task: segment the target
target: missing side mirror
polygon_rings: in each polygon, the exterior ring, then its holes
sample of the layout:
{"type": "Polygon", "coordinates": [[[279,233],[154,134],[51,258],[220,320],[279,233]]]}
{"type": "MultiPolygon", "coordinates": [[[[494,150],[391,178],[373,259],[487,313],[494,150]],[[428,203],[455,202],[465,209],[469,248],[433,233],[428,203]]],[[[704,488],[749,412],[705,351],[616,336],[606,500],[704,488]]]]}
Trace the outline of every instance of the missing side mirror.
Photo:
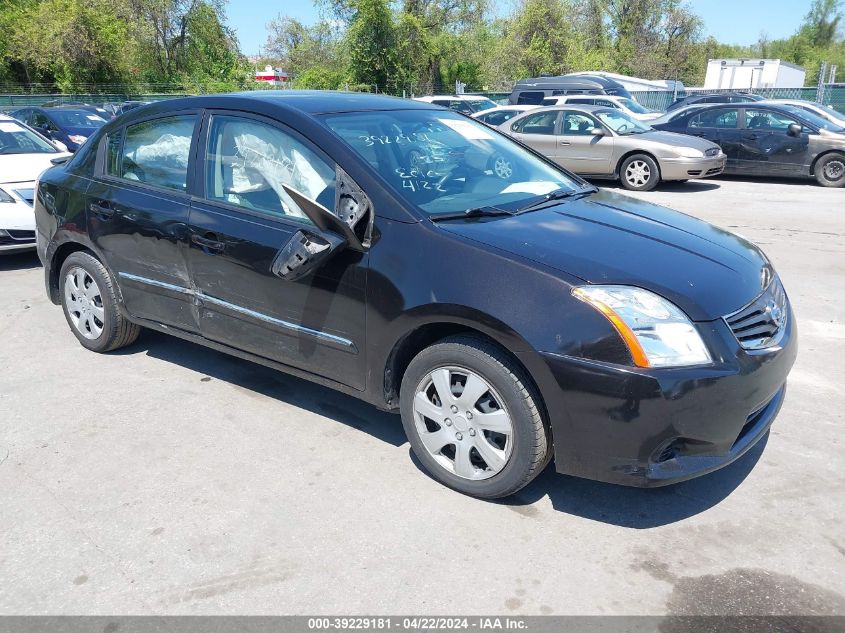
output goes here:
{"type": "Polygon", "coordinates": [[[294,235],[278,253],[270,267],[273,274],[286,280],[293,281],[301,278],[313,271],[329,258],[332,253],[342,248],[345,243],[345,239],[328,232],[322,235],[317,235],[305,230],[299,230],[294,235]]]}

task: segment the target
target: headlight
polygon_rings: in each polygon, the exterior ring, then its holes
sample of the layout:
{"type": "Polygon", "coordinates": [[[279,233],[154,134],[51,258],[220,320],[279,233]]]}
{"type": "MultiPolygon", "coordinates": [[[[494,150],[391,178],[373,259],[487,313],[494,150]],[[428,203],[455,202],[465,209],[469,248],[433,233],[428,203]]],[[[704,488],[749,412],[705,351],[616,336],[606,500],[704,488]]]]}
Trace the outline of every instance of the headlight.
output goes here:
{"type": "Polygon", "coordinates": [[[16,201],[12,196],[2,189],[0,189],[0,203],[15,203],[16,201]]]}
{"type": "Polygon", "coordinates": [[[704,152],[690,147],[674,147],[672,151],[676,155],[680,157],[689,158],[701,158],[705,156],[704,152]]]}
{"type": "Polygon", "coordinates": [[[572,294],[601,312],[612,324],[622,337],[631,354],[635,364],[640,367],[677,367],[708,364],[713,361],[696,328],[684,313],[669,301],[649,291],[629,286],[585,286],[573,288],[572,294]]]}
{"type": "Polygon", "coordinates": [[[77,135],[70,135],[72,136],[68,136],[69,140],[74,143],[78,145],[82,145],[87,140],[87,136],[77,135]]]}

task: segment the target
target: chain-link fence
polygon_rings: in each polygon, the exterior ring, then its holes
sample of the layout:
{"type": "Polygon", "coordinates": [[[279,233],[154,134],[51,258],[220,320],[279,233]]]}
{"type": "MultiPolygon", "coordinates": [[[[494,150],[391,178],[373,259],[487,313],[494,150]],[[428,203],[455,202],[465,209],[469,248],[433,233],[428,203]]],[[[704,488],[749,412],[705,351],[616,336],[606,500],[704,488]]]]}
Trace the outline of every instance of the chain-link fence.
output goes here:
{"type": "MultiPolygon", "coordinates": [[[[28,91],[18,86],[13,91],[0,83],[0,111],[9,111],[26,106],[34,106],[49,103],[57,104],[73,102],[94,104],[132,100],[155,101],[204,92],[200,90],[192,91],[183,86],[156,86],[160,91],[125,92],[105,90],[109,86],[101,86],[97,89],[60,94],[46,91],[36,92],[37,86],[30,86],[28,91]]],[[[832,107],[845,114],[845,84],[829,84],[819,88],[801,88],[785,89],[771,88],[750,90],[755,94],[771,99],[800,99],[819,102],[832,107]]],[[[422,90],[420,86],[406,85],[398,83],[381,86],[347,86],[350,90],[382,93],[408,97],[430,94],[449,94],[448,89],[422,90]]],[[[666,91],[637,91],[631,93],[638,102],[647,108],[658,111],[665,110],[674,100],[674,93],[666,91]]],[[[498,103],[507,103],[510,92],[474,92],[473,94],[485,96],[498,103]]],[[[681,97],[704,93],[735,92],[730,90],[687,89],[676,96],[681,97]]],[[[259,85],[256,90],[267,89],[267,86],[259,85]]]]}

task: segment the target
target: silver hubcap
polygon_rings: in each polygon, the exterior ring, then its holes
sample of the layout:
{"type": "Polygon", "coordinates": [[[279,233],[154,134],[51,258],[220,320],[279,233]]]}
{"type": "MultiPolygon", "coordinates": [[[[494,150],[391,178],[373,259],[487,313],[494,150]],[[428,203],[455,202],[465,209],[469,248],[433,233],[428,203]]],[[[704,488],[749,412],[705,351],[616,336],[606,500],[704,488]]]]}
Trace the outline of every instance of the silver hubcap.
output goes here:
{"type": "Polygon", "coordinates": [[[840,179],[845,175],[845,162],[838,160],[832,160],[825,164],[824,169],[824,174],[827,179],[833,181],[840,179]]]}
{"type": "Polygon", "coordinates": [[[83,268],[75,267],[68,271],[64,281],[64,297],[67,310],[74,327],[85,338],[93,340],[98,338],[102,333],[104,325],[104,309],[99,287],[93,278],[83,268]]]}
{"type": "Polygon", "coordinates": [[[641,187],[648,183],[651,176],[651,171],[649,165],[643,161],[639,160],[635,160],[628,164],[625,171],[625,177],[627,182],[633,186],[637,187],[641,187]]]}
{"type": "Polygon", "coordinates": [[[513,171],[511,163],[504,158],[500,156],[495,159],[494,164],[494,172],[497,176],[501,178],[506,179],[512,177],[513,171]]]}
{"type": "Polygon", "coordinates": [[[413,406],[416,430],[426,450],[444,469],[464,479],[481,480],[494,476],[504,468],[511,456],[513,431],[512,421],[500,397],[486,380],[469,370],[458,367],[437,368],[423,379],[417,387],[413,406]]]}

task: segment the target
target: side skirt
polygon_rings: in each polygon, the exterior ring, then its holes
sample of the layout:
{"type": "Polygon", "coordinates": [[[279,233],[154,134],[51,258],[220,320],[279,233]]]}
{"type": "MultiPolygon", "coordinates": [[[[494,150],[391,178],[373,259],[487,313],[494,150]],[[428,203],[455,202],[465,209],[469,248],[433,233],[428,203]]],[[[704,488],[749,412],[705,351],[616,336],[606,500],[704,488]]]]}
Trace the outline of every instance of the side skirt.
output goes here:
{"type": "Polygon", "coordinates": [[[122,309],[127,319],[143,327],[173,336],[245,360],[300,378],[343,393],[364,401],[383,411],[396,412],[382,400],[380,401],[364,391],[360,391],[343,384],[282,363],[265,358],[209,339],[199,335],[155,322],[130,316],[122,309]]]}

